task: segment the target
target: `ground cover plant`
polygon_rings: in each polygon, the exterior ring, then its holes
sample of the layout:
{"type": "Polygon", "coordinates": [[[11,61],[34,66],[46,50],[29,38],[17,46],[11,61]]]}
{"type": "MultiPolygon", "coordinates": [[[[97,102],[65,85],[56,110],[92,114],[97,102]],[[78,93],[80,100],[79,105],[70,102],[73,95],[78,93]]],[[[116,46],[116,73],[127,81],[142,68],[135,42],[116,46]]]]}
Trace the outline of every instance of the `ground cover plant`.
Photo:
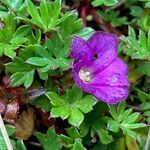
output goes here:
{"type": "Polygon", "coordinates": [[[130,150],[150,150],[150,131],[149,127],[150,117],[150,0],[46,0],[1,0],[0,3],[0,132],[0,150],[28,150],[32,149],[47,150],[130,150]]]}

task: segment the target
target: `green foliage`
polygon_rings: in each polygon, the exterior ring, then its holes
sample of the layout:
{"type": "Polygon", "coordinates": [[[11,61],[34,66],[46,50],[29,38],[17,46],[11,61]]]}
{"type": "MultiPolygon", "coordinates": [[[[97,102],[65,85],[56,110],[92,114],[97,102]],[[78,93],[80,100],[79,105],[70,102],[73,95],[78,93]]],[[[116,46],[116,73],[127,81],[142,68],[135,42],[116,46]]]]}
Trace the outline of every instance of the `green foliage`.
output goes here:
{"type": "Polygon", "coordinates": [[[6,4],[8,9],[9,9],[15,12],[20,12],[24,10],[26,6],[25,4],[26,3],[22,1],[24,0],[2,0],[2,2],[6,4]]]}
{"type": "Polygon", "coordinates": [[[144,112],[145,120],[148,122],[150,122],[150,101],[149,103],[150,99],[150,93],[146,93],[146,92],[139,90],[141,89],[136,89],[138,96],[140,100],[141,102],[142,100],[142,104],[140,106],[141,110],[144,112]]]}
{"type": "MultiPolygon", "coordinates": [[[[11,78],[12,78],[11,82],[12,86],[18,86],[24,84],[24,85],[26,88],[31,86],[32,83],[34,78],[34,74],[35,70],[37,70],[39,74],[40,78],[44,80],[48,78],[49,70],[56,70],[59,66],[61,70],[64,70],[70,67],[70,65],[71,61],[67,58],[63,52],[65,52],[65,47],[62,45],[61,46],[61,47],[57,47],[58,46],[60,46],[61,42],[60,40],[58,45],[58,36],[55,44],[54,42],[47,48],[51,48],[49,49],[48,49],[45,47],[38,45],[34,46],[29,46],[27,50],[22,50],[20,53],[19,57],[15,57],[15,58],[13,61],[13,62],[7,64],[7,70],[13,74],[11,78]],[[53,52],[53,51],[57,49],[57,53],[56,51],[53,52]],[[54,58],[53,55],[56,57],[58,58],[54,58]],[[61,49],[62,47],[62,50],[61,52],[61,49]],[[55,52],[56,55],[54,55],[55,52]],[[50,51],[51,50],[52,50],[52,52],[50,51]]],[[[69,50],[67,49],[66,49],[67,51],[69,50]]]]}
{"type": "Polygon", "coordinates": [[[150,29],[150,10],[147,10],[143,16],[138,20],[138,25],[143,31],[148,32],[150,29]]]}
{"type": "Polygon", "coordinates": [[[150,66],[150,62],[141,62],[143,63],[139,63],[138,66],[138,70],[144,75],[146,75],[150,77],[150,68],[149,70],[150,66]]]}
{"type": "Polygon", "coordinates": [[[80,36],[85,39],[88,39],[93,32],[94,30],[91,28],[90,27],[82,28],[82,19],[78,19],[78,15],[77,12],[73,11],[68,13],[67,12],[66,16],[65,16],[60,24],[60,26],[59,31],[62,36],[62,38],[65,38],[69,36],[73,36],[75,35],[80,36]]]}
{"type": "Polygon", "coordinates": [[[108,144],[112,142],[113,140],[112,136],[109,133],[107,129],[107,125],[106,127],[108,120],[108,116],[104,117],[104,114],[108,109],[106,105],[102,103],[98,103],[94,108],[93,111],[92,111],[86,115],[84,120],[80,127],[80,132],[83,137],[88,136],[86,135],[90,132],[94,134],[92,135],[97,134],[99,136],[100,140],[103,144],[108,144]]]}
{"type": "Polygon", "coordinates": [[[123,101],[121,104],[120,102],[118,108],[115,108],[115,106],[109,106],[109,111],[112,117],[112,119],[109,119],[108,124],[107,126],[109,130],[115,133],[119,132],[120,128],[122,130],[124,134],[130,135],[132,137],[136,138],[137,135],[135,131],[134,130],[134,129],[146,127],[146,124],[142,123],[138,123],[136,122],[140,114],[137,112],[132,113],[132,109],[129,109],[125,110],[125,104],[123,101]]]}
{"type": "MultiPolygon", "coordinates": [[[[21,54],[22,56],[23,54],[27,55],[27,57],[29,56],[28,53],[27,53],[23,51],[20,55],[20,56],[20,57],[15,57],[13,61],[14,62],[8,63],[6,67],[7,67],[8,71],[12,73],[11,80],[11,85],[15,87],[16,86],[18,86],[24,84],[25,87],[29,87],[32,83],[33,81],[35,68],[25,63],[25,59],[24,61],[23,56],[21,58],[21,54]]],[[[29,53],[29,51],[28,49],[29,54],[31,51],[29,53]]]]}
{"type": "Polygon", "coordinates": [[[7,147],[5,141],[1,132],[0,133],[0,149],[7,149],[7,147]]]}
{"type": "MultiPolygon", "coordinates": [[[[7,88],[11,96],[10,90],[17,92],[18,96],[8,101],[6,108],[9,109],[13,101],[19,101],[19,112],[15,120],[15,124],[21,115],[22,111],[32,105],[36,115],[34,131],[36,130],[35,137],[31,136],[24,144],[22,140],[16,140],[14,136],[15,129],[11,126],[6,125],[7,130],[13,146],[17,150],[23,150],[30,149],[29,145],[36,141],[41,143],[43,149],[48,150],[57,150],[61,149],[82,150],[89,149],[94,150],[105,149],[109,150],[144,149],[148,132],[148,128],[145,123],[150,123],[150,79],[150,11],[149,12],[150,4],[149,0],[97,0],[85,1],[82,3],[77,3],[74,1],[48,0],[2,0],[0,3],[0,71],[1,79],[7,75],[11,75],[11,80],[10,87],[5,87],[3,92],[3,80],[1,80],[0,107],[4,95],[9,99],[9,94],[7,97],[7,88]],[[129,70],[129,80],[131,83],[130,94],[127,101],[123,102],[118,105],[109,106],[103,102],[97,101],[95,97],[89,94],[84,92],[74,85],[71,71],[73,64],[69,56],[71,48],[71,44],[73,36],[79,36],[86,40],[93,34],[94,30],[103,30],[109,33],[117,34],[117,31],[122,34],[122,41],[120,40],[119,55],[128,64],[129,70]],[[23,90],[28,91],[28,88],[35,89],[37,85],[44,88],[47,93],[43,95],[35,98],[36,93],[28,93],[30,98],[22,97],[23,93],[17,90],[23,90]],[[43,112],[47,114],[42,118],[37,115],[43,112]],[[83,21],[86,22],[86,27],[83,28],[83,21]],[[51,126],[55,126],[52,128],[46,129],[51,126]],[[133,110],[125,107],[129,108],[133,106],[133,110]],[[44,133],[45,129],[48,132],[44,133]],[[27,143],[27,148],[25,146],[27,143]]],[[[0,132],[0,149],[7,149],[2,135],[0,132]]],[[[22,124],[27,123],[23,120],[19,120],[22,124]]]]}
{"type": "Polygon", "coordinates": [[[106,0],[93,0],[92,4],[94,4],[92,5],[96,7],[97,6],[103,5],[107,6],[111,6],[117,4],[118,2],[118,0],[108,0],[110,1],[106,0]]]}
{"type": "MultiPolygon", "coordinates": [[[[20,145],[21,143],[19,141],[15,143],[14,139],[13,141],[12,138],[15,132],[15,128],[14,127],[10,125],[7,125],[5,126],[9,137],[11,138],[11,142],[13,145],[13,146],[17,148],[18,147],[22,145],[20,145]]],[[[1,132],[0,130],[0,149],[3,150],[7,149],[7,147],[5,141],[1,132]]],[[[25,149],[19,149],[22,150],[27,150],[25,149]]],[[[23,143],[22,144],[23,146],[23,143]]]]}
{"type": "Polygon", "coordinates": [[[59,135],[59,138],[63,141],[63,145],[66,149],[67,148],[74,150],[85,150],[84,145],[83,147],[81,136],[77,129],[78,128],[72,127],[70,129],[69,127],[66,131],[69,136],[63,135],[64,134],[59,135]]]}
{"type": "MultiPolygon", "coordinates": [[[[77,14],[78,13],[71,13],[73,12],[69,13],[64,16],[60,25],[59,31],[55,31],[50,34],[51,38],[46,38],[44,45],[40,45],[41,39],[41,34],[40,30],[36,30],[34,33],[31,29],[26,37],[28,38],[28,41],[24,44],[26,44],[26,49],[23,49],[19,54],[19,56],[14,58],[13,62],[7,64],[7,68],[10,73],[12,74],[11,79],[11,85],[15,87],[23,84],[26,88],[30,87],[34,79],[34,75],[36,70],[37,70],[39,75],[42,80],[46,80],[50,74],[51,69],[53,71],[59,68],[60,71],[64,71],[70,68],[71,66],[71,61],[68,57],[70,52],[70,48],[71,38],[73,35],[77,35],[82,37],[86,39],[88,39],[91,34],[92,34],[93,30],[89,28],[82,29],[82,23],[81,19],[78,19],[77,14]]],[[[23,31],[22,34],[24,33],[23,31]]]]}
{"type": "Polygon", "coordinates": [[[42,96],[41,96],[37,98],[32,101],[31,102],[32,105],[36,106],[36,108],[40,108],[46,111],[49,111],[51,109],[51,105],[48,98],[44,95],[42,96]]]}
{"type": "Polygon", "coordinates": [[[131,12],[129,13],[133,16],[136,17],[140,16],[143,11],[143,9],[141,7],[137,6],[133,5],[135,6],[130,7],[131,12]]]}
{"type": "Polygon", "coordinates": [[[16,145],[16,150],[27,150],[22,140],[17,140],[16,145]]]}
{"type": "Polygon", "coordinates": [[[25,18],[23,14],[20,14],[19,19],[21,19],[25,21],[35,25],[39,27],[44,30],[45,33],[55,29],[56,27],[60,22],[59,16],[60,14],[61,4],[61,0],[55,0],[55,2],[53,4],[47,0],[42,0],[39,7],[39,11],[37,8],[33,3],[31,0],[26,0],[27,10],[29,14],[31,17],[31,19],[30,19],[26,17],[25,18]]]}
{"type": "Polygon", "coordinates": [[[47,134],[43,134],[39,132],[35,132],[37,133],[35,135],[40,142],[43,146],[44,150],[57,150],[61,149],[62,145],[61,146],[60,140],[56,134],[54,129],[53,128],[49,128],[46,133],[47,134]]]}
{"type": "Polygon", "coordinates": [[[68,122],[73,125],[76,126],[78,126],[83,122],[84,118],[84,113],[87,113],[91,111],[93,106],[96,104],[96,99],[91,95],[89,95],[83,96],[83,92],[78,88],[75,86],[73,86],[71,90],[69,89],[64,95],[60,96],[57,93],[53,92],[49,92],[45,95],[51,100],[51,103],[53,106],[51,110],[51,116],[54,117],[60,117],[63,119],[67,119],[68,117],[68,122]]]}
{"type": "Polygon", "coordinates": [[[124,16],[122,17],[119,16],[119,11],[110,11],[108,12],[98,11],[102,18],[107,21],[110,22],[113,27],[118,27],[119,26],[126,25],[130,22],[127,21],[127,17],[124,16]]]}
{"type": "Polygon", "coordinates": [[[150,32],[147,33],[147,35],[144,31],[140,30],[139,33],[138,39],[136,38],[136,34],[134,30],[130,26],[129,28],[128,35],[127,37],[123,36],[122,39],[127,44],[126,47],[125,53],[130,56],[134,59],[136,58],[137,59],[142,59],[149,60],[150,58],[150,32]]]}
{"type": "Polygon", "coordinates": [[[17,27],[17,22],[15,17],[16,17],[13,13],[9,13],[3,18],[4,26],[0,31],[0,56],[4,55],[3,54],[3,53],[7,56],[11,58],[14,58],[16,54],[16,52],[13,52],[16,50],[21,46],[27,41],[27,38],[25,37],[31,29],[29,26],[25,25],[21,26],[18,28],[17,27]]]}

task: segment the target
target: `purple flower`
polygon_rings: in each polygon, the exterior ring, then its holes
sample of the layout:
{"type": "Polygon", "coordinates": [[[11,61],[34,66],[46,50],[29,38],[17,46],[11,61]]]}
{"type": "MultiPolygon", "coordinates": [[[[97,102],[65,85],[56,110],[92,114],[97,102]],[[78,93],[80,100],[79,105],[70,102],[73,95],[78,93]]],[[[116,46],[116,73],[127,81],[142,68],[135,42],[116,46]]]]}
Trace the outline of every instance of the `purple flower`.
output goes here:
{"type": "Polygon", "coordinates": [[[109,104],[114,104],[126,99],[128,97],[129,91],[128,89],[130,85],[127,78],[128,73],[128,69],[126,64],[119,58],[117,57],[118,43],[116,37],[110,34],[103,32],[95,32],[90,38],[90,39],[86,41],[79,37],[74,37],[72,43],[72,50],[70,56],[74,61],[73,68],[72,73],[73,71],[73,77],[76,83],[80,88],[86,92],[92,93],[94,95],[99,99],[109,104]]]}

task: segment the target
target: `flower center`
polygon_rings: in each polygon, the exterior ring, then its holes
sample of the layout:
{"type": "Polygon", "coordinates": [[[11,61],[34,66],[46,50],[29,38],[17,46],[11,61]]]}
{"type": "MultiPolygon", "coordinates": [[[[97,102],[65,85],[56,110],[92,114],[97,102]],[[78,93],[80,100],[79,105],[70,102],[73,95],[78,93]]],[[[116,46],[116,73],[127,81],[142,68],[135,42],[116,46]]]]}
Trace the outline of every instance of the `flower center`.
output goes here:
{"type": "Polygon", "coordinates": [[[79,72],[79,76],[82,81],[86,83],[87,83],[91,81],[91,76],[89,71],[85,70],[82,70],[82,68],[79,72]]]}

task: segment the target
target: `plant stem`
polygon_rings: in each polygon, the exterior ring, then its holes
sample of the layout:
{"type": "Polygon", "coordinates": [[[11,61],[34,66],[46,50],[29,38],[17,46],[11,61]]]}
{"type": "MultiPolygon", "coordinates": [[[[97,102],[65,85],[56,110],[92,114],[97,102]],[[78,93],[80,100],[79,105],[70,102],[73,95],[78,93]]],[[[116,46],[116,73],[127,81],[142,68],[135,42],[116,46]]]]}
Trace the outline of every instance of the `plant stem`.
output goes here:
{"type": "Polygon", "coordinates": [[[145,150],[149,150],[150,146],[150,127],[149,130],[146,143],[145,148],[145,150]]]}
{"type": "Polygon", "coordinates": [[[4,139],[7,146],[8,150],[13,150],[13,148],[11,144],[10,140],[5,127],[1,114],[0,115],[0,128],[4,139]]]}

